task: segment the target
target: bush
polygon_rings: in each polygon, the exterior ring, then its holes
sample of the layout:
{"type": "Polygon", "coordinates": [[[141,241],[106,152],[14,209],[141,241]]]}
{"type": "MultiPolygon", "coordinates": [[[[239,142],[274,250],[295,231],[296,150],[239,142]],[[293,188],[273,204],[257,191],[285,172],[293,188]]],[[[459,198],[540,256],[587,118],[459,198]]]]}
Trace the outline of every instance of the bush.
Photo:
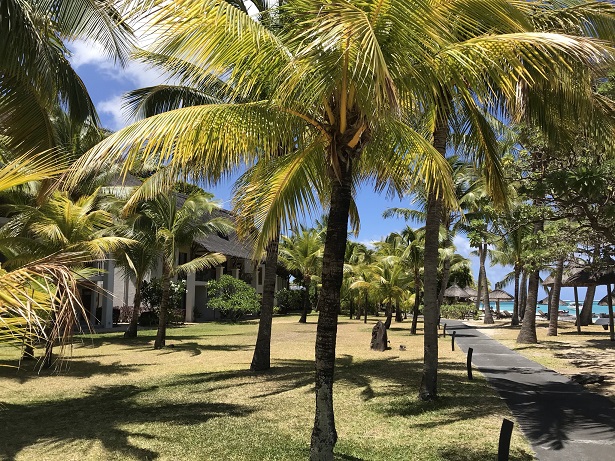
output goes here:
{"type": "Polygon", "coordinates": [[[299,290],[280,289],[275,295],[277,302],[276,313],[282,314],[286,314],[291,311],[298,311],[302,310],[302,302],[303,292],[299,290]]]}
{"type": "MultiPolygon", "coordinates": [[[[157,325],[160,306],[162,298],[162,288],[160,279],[152,279],[150,282],[144,281],[141,288],[142,302],[145,307],[144,312],[140,315],[139,324],[143,326],[148,326],[157,325]],[[148,310],[154,314],[145,316],[142,324],[141,318],[148,310]]],[[[170,290],[170,303],[168,307],[168,323],[174,324],[183,323],[184,319],[184,312],[182,307],[184,295],[186,291],[186,285],[185,281],[171,281],[170,290]]]]}
{"type": "Polygon", "coordinates": [[[208,296],[207,307],[213,309],[217,309],[221,312],[222,316],[234,321],[239,319],[246,314],[255,314],[259,312],[261,306],[260,295],[257,294],[255,289],[243,281],[228,275],[223,275],[219,281],[211,280],[208,284],[208,296]]]}
{"type": "Polygon", "coordinates": [[[474,304],[468,304],[459,303],[455,304],[443,304],[440,309],[440,314],[442,318],[458,319],[469,318],[473,318],[477,317],[477,312],[474,304]]]}

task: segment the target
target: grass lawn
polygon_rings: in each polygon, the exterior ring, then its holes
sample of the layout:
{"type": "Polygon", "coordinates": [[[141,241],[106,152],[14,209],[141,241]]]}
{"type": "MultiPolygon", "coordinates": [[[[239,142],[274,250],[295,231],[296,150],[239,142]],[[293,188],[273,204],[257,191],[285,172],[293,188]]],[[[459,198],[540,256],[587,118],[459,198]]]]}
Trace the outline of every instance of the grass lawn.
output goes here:
{"type": "Polygon", "coordinates": [[[520,327],[510,327],[510,321],[496,321],[496,325],[484,325],[479,322],[472,322],[482,331],[510,348],[515,350],[526,357],[560,373],[567,375],[585,373],[605,375],[606,379],[605,383],[585,386],[590,390],[606,396],[615,401],[615,343],[610,341],[609,332],[604,330],[600,325],[582,326],[582,334],[578,334],[574,322],[562,321],[558,323],[558,336],[547,336],[548,321],[541,321],[537,321],[537,331],[538,344],[517,344],[516,340],[520,327]]]}
{"type": "MultiPolygon", "coordinates": [[[[297,324],[298,316],[274,318],[272,349],[272,371],[257,375],[248,372],[257,330],[257,321],[237,324],[209,323],[168,329],[167,349],[153,351],[154,330],[140,331],[138,340],[123,340],[121,332],[83,336],[75,345],[68,369],[61,373],[35,372],[32,363],[18,369],[0,366],[0,460],[294,460],[307,459],[314,411],[313,360],[317,316],[310,316],[307,324],[297,324]]],[[[511,418],[507,408],[477,372],[474,381],[467,381],[464,354],[450,351],[450,337],[440,341],[439,401],[423,403],[417,399],[422,363],[422,335],[409,336],[409,323],[393,324],[388,333],[392,349],[381,353],[369,350],[373,319],[366,326],[360,321],[341,319],[339,327],[334,397],[338,435],[336,454],[339,460],[419,460],[480,461],[496,459],[499,430],[503,417],[511,418]],[[398,350],[402,343],[408,350],[398,350]]],[[[532,451],[518,430],[514,431],[510,460],[532,460],[532,451]]],[[[16,364],[17,351],[0,347],[0,365],[16,364]]]]}

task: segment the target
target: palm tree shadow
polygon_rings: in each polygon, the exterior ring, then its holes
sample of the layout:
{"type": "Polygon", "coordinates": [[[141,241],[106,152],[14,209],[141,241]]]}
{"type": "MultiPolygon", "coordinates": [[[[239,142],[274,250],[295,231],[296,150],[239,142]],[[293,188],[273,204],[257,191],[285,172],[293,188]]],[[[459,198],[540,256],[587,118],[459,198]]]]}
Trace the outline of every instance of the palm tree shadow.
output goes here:
{"type": "Polygon", "coordinates": [[[157,389],[157,387],[141,388],[128,385],[124,386],[98,387],[90,390],[87,395],[73,398],[25,404],[4,404],[0,413],[0,425],[3,429],[3,442],[0,448],[0,458],[9,461],[14,461],[22,450],[44,440],[46,444],[64,445],[69,446],[76,440],[99,441],[106,450],[119,454],[122,458],[157,459],[159,454],[151,450],[138,447],[129,442],[131,438],[154,438],[148,434],[132,432],[125,428],[127,424],[168,423],[180,425],[195,425],[219,417],[241,417],[249,415],[252,411],[249,407],[233,404],[198,402],[183,403],[163,402],[155,405],[139,403],[140,394],[157,389]]]}

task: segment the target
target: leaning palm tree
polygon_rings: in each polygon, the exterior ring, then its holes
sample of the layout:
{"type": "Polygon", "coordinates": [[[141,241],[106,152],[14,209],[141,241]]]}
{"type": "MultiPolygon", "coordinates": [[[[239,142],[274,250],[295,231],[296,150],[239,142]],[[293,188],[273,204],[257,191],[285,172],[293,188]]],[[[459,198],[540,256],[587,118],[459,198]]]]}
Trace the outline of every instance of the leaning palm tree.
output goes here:
{"type": "Polygon", "coordinates": [[[166,330],[170,300],[170,282],[176,275],[188,272],[201,270],[225,262],[225,257],[218,253],[209,253],[182,264],[178,264],[176,260],[176,254],[181,247],[190,246],[196,237],[213,233],[218,233],[226,234],[232,230],[231,224],[224,218],[209,216],[219,207],[212,199],[213,195],[203,192],[196,192],[186,197],[175,193],[164,194],[155,199],[142,203],[139,211],[151,222],[151,230],[155,235],[156,242],[162,248],[162,272],[161,276],[162,294],[160,308],[158,329],[154,345],[155,350],[165,346],[166,330]]]}
{"type": "MultiPolygon", "coordinates": [[[[163,2],[145,17],[158,38],[149,51],[175,56],[164,69],[183,81],[195,82],[224,77],[231,88],[229,97],[267,93],[267,101],[187,107],[150,117],[117,132],[92,151],[78,169],[125,157],[127,167],[137,162],[156,161],[178,171],[188,171],[203,179],[215,178],[242,163],[267,162],[272,170],[260,191],[254,193],[254,225],[261,231],[257,243],[261,251],[280,228],[290,227],[300,213],[311,212],[324,202],[328,210],[328,224],[323,255],[323,282],[316,342],[316,411],[311,446],[311,459],[332,459],[336,436],[333,408],[333,388],[337,316],[349,217],[354,207],[352,196],[360,182],[372,179],[378,190],[403,193],[419,178],[424,180],[438,219],[427,219],[428,233],[438,232],[441,200],[453,201],[449,166],[444,159],[447,129],[444,98],[468,106],[472,124],[488,137],[478,103],[495,101],[494,87],[514,101],[517,81],[532,83],[527,67],[540,65],[545,75],[569,59],[592,65],[604,59],[605,47],[590,40],[553,34],[530,33],[524,3],[489,0],[478,2],[369,1],[359,3],[335,0],[327,2],[290,0],[271,13],[300,19],[281,24],[279,33],[274,33],[243,12],[219,0],[163,2]],[[411,125],[422,108],[428,108],[428,128],[411,125]],[[425,139],[425,131],[438,139],[434,146],[425,139]],[[484,34],[506,29],[507,35],[484,34]],[[474,37],[460,45],[460,37],[474,37]],[[279,157],[280,146],[286,154],[279,157]]],[[[426,386],[432,394],[437,366],[437,335],[430,333],[426,348],[430,361],[426,386]]],[[[426,280],[436,280],[437,244],[432,248],[426,243],[426,280]]],[[[436,290],[425,290],[426,307],[436,303],[436,290]]],[[[497,162],[489,160],[493,181],[497,185],[497,162]]],[[[478,163],[487,158],[482,150],[475,155],[478,163]]],[[[435,333],[435,319],[427,317],[435,333]]]]}

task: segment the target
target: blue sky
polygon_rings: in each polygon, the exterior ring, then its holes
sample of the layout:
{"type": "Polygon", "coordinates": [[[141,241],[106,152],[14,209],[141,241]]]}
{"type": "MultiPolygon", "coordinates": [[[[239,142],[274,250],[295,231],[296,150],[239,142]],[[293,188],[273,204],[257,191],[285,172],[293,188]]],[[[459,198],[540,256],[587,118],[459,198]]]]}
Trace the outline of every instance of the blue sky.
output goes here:
{"type": "MultiPolygon", "coordinates": [[[[75,42],[70,47],[73,53],[71,60],[73,66],[84,81],[92,99],[96,106],[103,126],[112,130],[118,130],[130,122],[122,113],[122,95],[129,90],[162,83],[164,79],[159,72],[149,69],[141,63],[131,62],[123,69],[106,57],[104,52],[91,43],[75,42]]],[[[401,230],[406,224],[402,219],[382,219],[382,212],[389,207],[411,207],[409,200],[387,199],[384,194],[376,195],[367,184],[359,192],[357,199],[361,221],[361,230],[357,240],[367,244],[380,239],[391,232],[401,230]]],[[[228,207],[231,194],[232,181],[225,181],[214,187],[208,188],[224,206],[228,207]]],[[[471,249],[465,236],[459,235],[454,241],[458,253],[471,259],[474,274],[478,274],[478,259],[470,256],[471,249]]],[[[502,279],[511,269],[497,266],[487,268],[487,275],[492,284],[502,279]]],[[[562,295],[564,299],[573,299],[572,288],[564,288],[562,295]]],[[[598,288],[596,298],[597,300],[606,294],[603,286],[598,288]]],[[[586,289],[580,288],[580,292],[583,296],[586,289]]],[[[511,285],[506,290],[512,291],[511,285]]]]}

